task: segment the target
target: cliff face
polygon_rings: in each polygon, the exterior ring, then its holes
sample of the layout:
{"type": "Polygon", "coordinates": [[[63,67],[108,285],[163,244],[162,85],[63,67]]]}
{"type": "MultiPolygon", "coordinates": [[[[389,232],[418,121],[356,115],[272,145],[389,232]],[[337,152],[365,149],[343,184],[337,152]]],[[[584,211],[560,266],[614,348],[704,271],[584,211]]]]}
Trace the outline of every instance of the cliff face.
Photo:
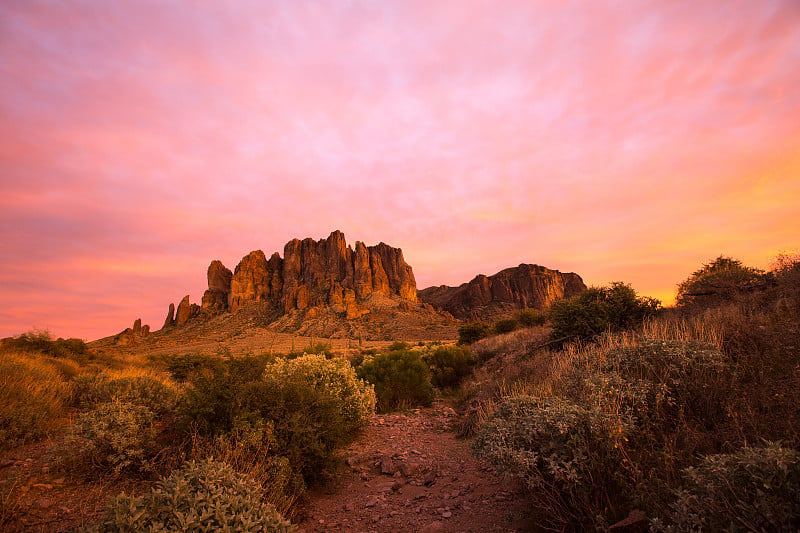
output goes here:
{"type": "Polygon", "coordinates": [[[573,273],[563,273],[537,265],[522,264],[517,267],[506,269],[492,276],[479,275],[469,282],[456,287],[443,286],[427,288],[418,292],[419,300],[443,311],[447,311],[459,318],[465,319],[476,318],[502,310],[528,308],[544,309],[557,299],[568,298],[577,294],[587,288],[580,277],[573,273]]]}
{"type": "MultiPolygon", "coordinates": [[[[319,306],[329,306],[336,312],[345,313],[348,318],[355,318],[367,312],[359,303],[373,293],[388,297],[397,297],[417,302],[416,284],[412,269],[404,260],[402,250],[382,243],[367,247],[361,242],[355,242],[355,249],[347,245],[343,232],[335,231],[326,240],[294,239],[285,245],[283,258],[276,252],[268,260],[262,250],[256,250],[244,257],[232,272],[219,261],[213,261],[208,269],[208,289],[202,297],[202,310],[208,315],[227,311],[234,312],[251,302],[268,302],[285,312],[319,306]]],[[[192,308],[187,301],[180,304],[177,315],[172,319],[173,309],[169,313],[165,325],[179,325],[187,320],[187,310],[192,308]]]]}

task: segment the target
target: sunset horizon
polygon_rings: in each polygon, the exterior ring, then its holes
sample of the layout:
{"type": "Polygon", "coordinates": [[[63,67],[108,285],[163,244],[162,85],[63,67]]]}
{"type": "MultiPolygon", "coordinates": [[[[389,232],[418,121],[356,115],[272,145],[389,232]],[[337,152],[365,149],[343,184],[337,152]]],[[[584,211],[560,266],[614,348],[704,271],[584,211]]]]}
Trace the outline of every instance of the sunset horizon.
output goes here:
{"type": "Polygon", "coordinates": [[[170,306],[188,294],[198,304],[206,288],[206,267],[217,258],[231,271],[252,250],[283,254],[284,244],[294,238],[319,240],[340,229],[349,243],[384,243],[401,248],[420,288],[459,284],[527,262],[579,275],[588,286],[627,282],[640,294],[673,305],[678,284],[703,265],[723,255],[767,271],[780,253],[797,253],[800,242],[800,6],[794,1],[563,3],[510,1],[498,6],[483,2],[283,2],[183,5],[88,1],[75,3],[5,2],[0,6],[0,288],[0,339],[34,329],[91,340],[117,334],[138,319],[159,330],[170,306]]]}

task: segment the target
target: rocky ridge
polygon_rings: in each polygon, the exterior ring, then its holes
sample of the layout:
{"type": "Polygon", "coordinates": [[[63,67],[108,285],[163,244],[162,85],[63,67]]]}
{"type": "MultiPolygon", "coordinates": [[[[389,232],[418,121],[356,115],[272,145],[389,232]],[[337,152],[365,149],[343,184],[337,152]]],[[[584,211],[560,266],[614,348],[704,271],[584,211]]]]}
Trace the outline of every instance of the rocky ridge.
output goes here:
{"type": "Polygon", "coordinates": [[[326,307],[348,319],[358,318],[370,312],[370,307],[363,304],[377,296],[392,299],[407,307],[417,302],[417,289],[412,269],[404,260],[402,250],[383,243],[373,246],[357,241],[354,248],[346,244],[344,233],[336,230],[328,238],[317,241],[310,238],[290,240],[285,246],[283,258],[276,251],[268,259],[262,250],[252,251],[242,259],[232,272],[218,260],[212,261],[207,271],[208,287],[202,298],[202,305],[191,304],[187,295],[176,307],[171,303],[164,324],[165,328],[184,325],[191,318],[202,314],[210,316],[226,312],[234,313],[251,303],[268,303],[283,314],[326,307]]]}
{"type": "Polygon", "coordinates": [[[460,319],[486,318],[509,310],[527,308],[543,309],[549,306],[553,301],[574,296],[587,288],[580,276],[574,273],[564,273],[534,264],[522,264],[516,267],[505,269],[491,276],[479,275],[469,282],[456,287],[445,286],[429,287],[418,292],[418,299],[433,306],[437,310],[448,312],[460,319]]]}

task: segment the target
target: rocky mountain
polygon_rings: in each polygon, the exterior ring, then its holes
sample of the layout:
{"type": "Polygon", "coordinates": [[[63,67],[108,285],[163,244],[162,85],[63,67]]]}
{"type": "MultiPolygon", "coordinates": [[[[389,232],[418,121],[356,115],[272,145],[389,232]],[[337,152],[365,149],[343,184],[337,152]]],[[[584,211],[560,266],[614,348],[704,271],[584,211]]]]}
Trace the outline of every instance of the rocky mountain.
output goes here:
{"type": "Polygon", "coordinates": [[[437,310],[446,311],[461,319],[487,318],[512,309],[531,308],[544,309],[557,299],[571,297],[586,289],[581,277],[574,273],[564,273],[541,266],[530,264],[522,264],[517,267],[505,269],[491,276],[479,275],[469,282],[456,287],[444,286],[431,287],[418,291],[418,299],[433,306],[437,310]]]}
{"type": "Polygon", "coordinates": [[[267,303],[279,311],[279,315],[325,307],[347,319],[354,319],[371,312],[367,302],[377,296],[395,300],[406,307],[417,303],[417,289],[412,269],[404,260],[402,250],[383,243],[373,246],[366,246],[358,240],[354,247],[348,246],[343,232],[335,231],[327,238],[316,241],[310,238],[290,240],[284,247],[283,258],[276,251],[268,259],[261,249],[251,252],[243,258],[232,272],[218,260],[212,261],[207,271],[208,287],[202,298],[202,305],[191,304],[187,295],[176,308],[171,304],[164,324],[165,328],[184,325],[191,318],[202,314],[210,316],[226,312],[234,313],[251,303],[267,303]]]}

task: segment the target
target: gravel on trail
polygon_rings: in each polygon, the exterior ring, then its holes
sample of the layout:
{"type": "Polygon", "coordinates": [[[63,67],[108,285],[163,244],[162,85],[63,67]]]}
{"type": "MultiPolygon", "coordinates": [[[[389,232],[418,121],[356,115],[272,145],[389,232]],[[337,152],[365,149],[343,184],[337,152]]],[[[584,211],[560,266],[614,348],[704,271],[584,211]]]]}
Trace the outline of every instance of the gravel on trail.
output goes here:
{"type": "Polygon", "coordinates": [[[431,407],[375,416],[371,423],[345,451],[346,465],[332,482],[310,495],[300,514],[303,518],[299,525],[305,533],[338,531],[357,532],[518,532],[535,530],[531,523],[529,502],[516,484],[499,476],[485,463],[472,454],[469,440],[456,438],[452,430],[458,419],[456,412],[442,400],[431,407]]]}

